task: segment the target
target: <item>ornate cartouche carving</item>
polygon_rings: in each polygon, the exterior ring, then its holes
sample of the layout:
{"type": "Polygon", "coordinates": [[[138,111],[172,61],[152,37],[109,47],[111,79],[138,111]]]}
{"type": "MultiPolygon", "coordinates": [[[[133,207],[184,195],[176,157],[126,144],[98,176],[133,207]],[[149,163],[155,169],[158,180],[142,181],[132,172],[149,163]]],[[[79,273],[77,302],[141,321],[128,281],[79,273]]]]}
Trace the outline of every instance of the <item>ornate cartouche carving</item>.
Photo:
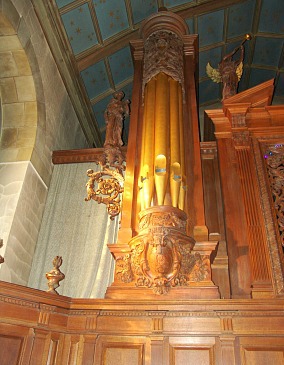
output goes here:
{"type": "Polygon", "coordinates": [[[143,76],[143,91],[146,84],[155,76],[159,73],[163,72],[171,77],[182,85],[184,91],[183,59],[183,41],[175,34],[168,31],[157,31],[148,37],[145,43],[144,65],[143,76]]]}
{"type": "Polygon", "coordinates": [[[179,285],[188,285],[189,275],[196,263],[195,256],[191,254],[195,241],[190,237],[186,235],[186,214],[179,209],[167,206],[161,207],[153,207],[143,211],[140,214],[140,233],[129,242],[130,252],[122,257],[117,257],[116,262],[116,278],[124,283],[128,283],[134,281],[137,287],[145,287],[152,288],[155,293],[160,295],[168,292],[170,288],[179,285]]]}
{"type": "Polygon", "coordinates": [[[211,282],[211,274],[210,253],[213,248],[204,250],[195,248],[195,240],[186,234],[186,223],[187,217],[185,213],[177,208],[169,206],[155,206],[142,211],[139,215],[140,221],[140,231],[138,235],[132,238],[128,244],[128,248],[123,248],[120,255],[116,256],[116,264],[115,277],[117,282],[121,282],[127,284],[131,283],[137,287],[152,289],[155,294],[160,295],[166,294],[174,287],[195,285],[200,282],[208,283],[211,282]]]}

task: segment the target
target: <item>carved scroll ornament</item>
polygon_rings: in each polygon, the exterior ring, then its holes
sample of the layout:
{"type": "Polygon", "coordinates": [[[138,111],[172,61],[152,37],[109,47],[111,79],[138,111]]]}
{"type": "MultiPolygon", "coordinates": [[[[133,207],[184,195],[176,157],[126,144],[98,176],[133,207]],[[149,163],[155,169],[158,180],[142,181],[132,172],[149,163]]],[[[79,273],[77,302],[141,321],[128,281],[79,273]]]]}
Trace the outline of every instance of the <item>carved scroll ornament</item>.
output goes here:
{"type": "Polygon", "coordinates": [[[125,155],[121,148],[123,144],[121,136],[122,134],[123,122],[125,115],[129,115],[130,110],[129,108],[130,100],[123,100],[125,93],[121,91],[114,93],[114,94],[105,111],[104,116],[106,124],[106,135],[103,152],[100,157],[98,163],[101,167],[101,171],[95,172],[91,169],[87,170],[87,175],[89,179],[86,185],[87,189],[87,197],[85,201],[95,200],[96,202],[105,204],[111,220],[120,213],[121,209],[120,202],[120,194],[123,193],[123,184],[124,180],[123,173],[125,169],[125,155]]]}
{"type": "Polygon", "coordinates": [[[120,212],[120,195],[123,191],[122,185],[124,180],[122,175],[116,170],[112,170],[108,168],[105,168],[101,171],[95,172],[91,169],[87,170],[87,174],[89,179],[86,185],[87,187],[87,193],[88,195],[85,201],[88,201],[92,199],[100,203],[106,204],[108,213],[112,221],[120,212]],[[104,178],[107,176],[109,178],[104,178]]]}

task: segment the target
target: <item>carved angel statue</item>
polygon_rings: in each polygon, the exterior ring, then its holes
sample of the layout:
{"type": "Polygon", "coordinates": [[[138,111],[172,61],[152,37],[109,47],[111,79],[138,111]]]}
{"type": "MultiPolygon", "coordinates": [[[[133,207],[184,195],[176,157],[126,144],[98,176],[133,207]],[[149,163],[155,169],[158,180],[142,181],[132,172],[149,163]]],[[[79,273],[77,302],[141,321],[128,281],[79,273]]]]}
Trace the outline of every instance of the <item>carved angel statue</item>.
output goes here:
{"type": "Polygon", "coordinates": [[[120,91],[113,94],[113,99],[109,103],[105,112],[104,115],[106,126],[106,136],[105,140],[104,147],[119,147],[123,145],[122,136],[123,120],[125,115],[129,115],[129,106],[130,100],[121,101],[124,97],[124,91],[120,91]]]}
{"type": "Polygon", "coordinates": [[[237,92],[238,83],[241,78],[243,71],[244,45],[243,45],[246,41],[251,39],[251,35],[246,34],[242,43],[231,52],[227,55],[223,57],[222,61],[218,64],[218,69],[214,69],[209,62],[206,67],[206,73],[214,82],[218,83],[223,82],[222,101],[236,94],[237,92]],[[233,59],[233,57],[240,49],[240,55],[238,59],[233,59]]]}

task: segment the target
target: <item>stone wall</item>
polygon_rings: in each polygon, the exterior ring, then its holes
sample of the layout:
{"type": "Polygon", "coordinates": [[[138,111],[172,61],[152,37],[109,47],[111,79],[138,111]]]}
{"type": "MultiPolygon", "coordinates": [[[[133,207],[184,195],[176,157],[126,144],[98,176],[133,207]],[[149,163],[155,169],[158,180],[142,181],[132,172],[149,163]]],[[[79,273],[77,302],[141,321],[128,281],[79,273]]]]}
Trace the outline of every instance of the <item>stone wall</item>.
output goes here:
{"type": "Polygon", "coordinates": [[[0,279],[24,285],[27,284],[48,188],[52,173],[52,165],[51,158],[53,150],[81,148],[87,147],[87,143],[47,42],[30,0],[6,0],[0,2],[0,94],[2,114],[0,145],[0,236],[3,240],[4,245],[0,253],[6,259],[0,268],[0,279]]]}

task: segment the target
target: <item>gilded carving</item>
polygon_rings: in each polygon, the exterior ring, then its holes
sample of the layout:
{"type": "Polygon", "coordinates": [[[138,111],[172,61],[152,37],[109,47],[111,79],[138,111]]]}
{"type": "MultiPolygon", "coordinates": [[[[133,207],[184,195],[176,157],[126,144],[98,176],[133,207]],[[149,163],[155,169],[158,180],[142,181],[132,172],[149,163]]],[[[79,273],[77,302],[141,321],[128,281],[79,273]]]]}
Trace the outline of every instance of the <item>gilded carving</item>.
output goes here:
{"type": "Polygon", "coordinates": [[[53,260],[53,268],[50,272],[46,273],[46,277],[48,281],[48,285],[49,289],[46,291],[53,294],[57,294],[59,293],[55,290],[60,286],[59,283],[59,282],[63,280],[65,277],[65,275],[61,272],[59,268],[62,264],[62,257],[60,256],[56,256],[53,260]]]}
{"type": "Polygon", "coordinates": [[[125,115],[129,115],[130,110],[129,107],[130,101],[128,100],[123,101],[124,95],[124,91],[120,91],[113,94],[113,96],[106,109],[104,115],[106,126],[106,136],[104,146],[104,150],[99,159],[98,163],[101,167],[101,171],[95,172],[91,169],[87,170],[87,175],[89,179],[86,185],[87,189],[87,197],[84,201],[94,200],[99,203],[103,203],[107,206],[107,210],[111,220],[120,213],[121,209],[120,204],[120,194],[123,193],[123,184],[124,180],[123,173],[125,169],[125,155],[120,147],[123,145],[122,134],[123,122],[125,115]]]}
{"type": "Polygon", "coordinates": [[[184,91],[183,59],[183,41],[175,34],[168,31],[157,31],[150,35],[146,41],[145,46],[143,78],[143,89],[148,82],[159,73],[162,72],[170,76],[181,84],[184,91]]]}
{"type": "Polygon", "coordinates": [[[86,185],[87,189],[87,197],[84,201],[88,201],[92,199],[100,203],[106,204],[108,213],[110,215],[110,219],[112,219],[120,213],[120,195],[123,191],[123,187],[122,185],[124,180],[122,175],[117,170],[113,170],[106,168],[101,171],[95,172],[91,169],[87,170],[87,175],[89,179],[86,185]],[[104,177],[108,176],[108,178],[104,177]]]}

